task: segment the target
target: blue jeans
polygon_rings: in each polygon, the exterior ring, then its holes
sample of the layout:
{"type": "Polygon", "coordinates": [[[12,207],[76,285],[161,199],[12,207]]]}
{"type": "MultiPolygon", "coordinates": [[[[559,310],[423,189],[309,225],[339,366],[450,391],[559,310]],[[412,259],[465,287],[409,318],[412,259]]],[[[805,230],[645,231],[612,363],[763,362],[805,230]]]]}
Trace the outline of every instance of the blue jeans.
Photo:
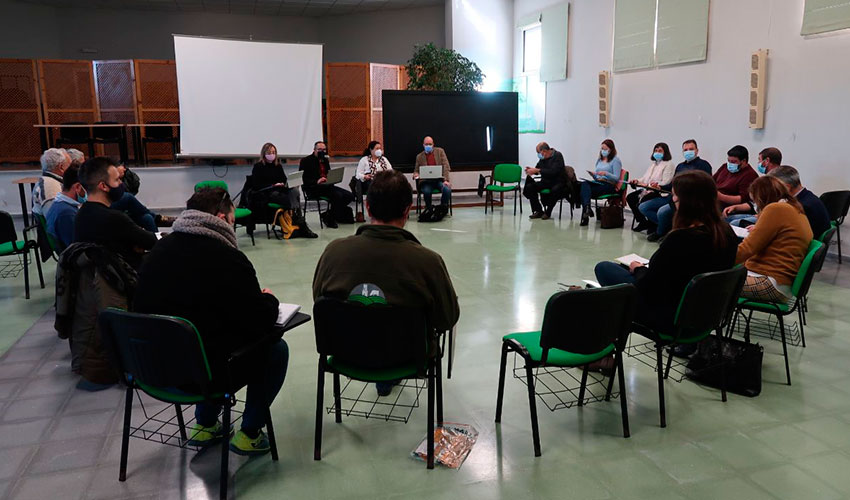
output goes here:
{"type": "Polygon", "coordinates": [[[675,209],[673,205],[668,204],[661,207],[657,213],[657,234],[664,236],[668,232],[669,232],[672,227],[673,222],[673,218],[675,214],[675,209]]]}
{"type": "Polygon", "coordinates": [[[612,184],[583,181],[581,183],[580,191],[582,206],[585,209],[589,208],[592,199],[603,195],[616,193],[616,188],[612,184]]]}
{"type": "Polygon", "coordinates": [[[659,197],[640,203],[638,210],[651,222],[656,225],[658,224],[658,217],[657,213],[659,209],[669,203],[669,198],[665,197],[659,197]]]}
{"type": "Polygon", "coordinates": [[[112,203],[111,208],[124,212],[138,225],[144,229],[154,233],[158,231],[155,221],[155,215],[149,211],[147,207],[138,201],[136,197],[128,192],[125,192],[121,198],[117,201],[112,203]]]}
{"type": "MultiPolygon", "coordinates": [[[[289,357],[289,351],[287,343],[281,339],[263,352],[264,357],[257,360],[257,370],[249,379],[241,425],[242,430],[252,435],[262,428],[266,423],[266,413],[282,386],[286,375],[289,357]]],[[[213,405],[200,403],[196,405],[195,416],[197,423],[206,427],[214,426],[221,409],[221,405],[213,405]]]]}
{"type": "Polygon", "coordinates": [[[635,283],[635,277],[630,271],[617,263],[609,261],[598,262],[595,268],[596,281],[603,286],[609,286],[627,283],[635,283]]]}
{"type": "Polygon", "coordinates": [[[753,214],[733,214],[726,218],[726,222],[727,222],[734,226],[740,226],[741,222],[744,221],[750,222],[751,224],[755,224],[758,218],[753,214]]]}
{"type": "Polygon", "coordinates": [[[440,180],[420,180],[419,189],[423,196],[426,207],[430,207],[432,203],[432,193],[435,191],[441,191],[441,205],[448,206],[451,192],[451,189],[440,180]]]}

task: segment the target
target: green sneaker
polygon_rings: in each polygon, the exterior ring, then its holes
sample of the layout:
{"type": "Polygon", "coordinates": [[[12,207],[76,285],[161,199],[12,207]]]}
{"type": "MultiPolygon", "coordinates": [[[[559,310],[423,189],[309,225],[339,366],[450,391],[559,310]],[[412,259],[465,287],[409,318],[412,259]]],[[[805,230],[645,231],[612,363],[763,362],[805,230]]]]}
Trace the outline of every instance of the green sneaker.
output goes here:
{"type": "Polygon", "coordinates": [[[204,447],[217,442],[225,437],[225,431],[221,422],[217,421],[214,426],[206,427],[199,424],[195,424],[189,433],[187,445],[204,447]]]}
{"type": "Polygon", "coordinates": [[[230,441],[230,450],[239,455],[250,456],[260,455],[270,452],[270,447],[269,441],[265,433],[261,430],[256,438],[252,439],[240,429],[233,436],[230,441]]]}

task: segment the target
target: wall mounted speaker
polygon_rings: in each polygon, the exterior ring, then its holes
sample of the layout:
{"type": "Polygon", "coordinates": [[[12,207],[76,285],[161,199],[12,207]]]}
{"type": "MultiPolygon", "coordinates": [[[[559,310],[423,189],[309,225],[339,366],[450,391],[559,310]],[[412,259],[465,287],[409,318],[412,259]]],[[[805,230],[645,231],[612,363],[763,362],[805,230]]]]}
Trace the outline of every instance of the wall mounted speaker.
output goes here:
{"type": "Polygon", "coordinates": [[[749,128],[754,129],[760,129],[764,128],[764,118],[766,83],[766,67],[768,52],[766,49],[760,49],[752,54],[751,59],[751,69],[749,87],[749,116],[748,120],[749,128]]]}

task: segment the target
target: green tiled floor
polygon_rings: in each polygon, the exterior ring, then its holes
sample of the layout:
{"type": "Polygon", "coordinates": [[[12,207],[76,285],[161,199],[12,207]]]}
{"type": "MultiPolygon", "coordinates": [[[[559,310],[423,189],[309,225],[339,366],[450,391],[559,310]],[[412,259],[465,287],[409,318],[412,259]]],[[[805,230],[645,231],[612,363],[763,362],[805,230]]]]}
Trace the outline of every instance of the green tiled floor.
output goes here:
{"type": "MultiPolygon", "coordinates": [[[[595,262],[634,252],[648,257],[657,246],[631,231],[578,227],[578,220],[529,221],[506,210],[485,216],[482,209],[456,209],[454,217],[436,225],[411,223],[409,229],[426,245],[444,256],[462,305],[454,377],[445,383],[445,420],[472,424],[481,432],[476,447],[461,470],[429,470],[408,455],[424,436],[425,408],[417,409],[408,425],[350,418],[336,425],[331,415],[324,418],[323,461],[312,461],[317,357],[311,324],[286,334],[292,354],[286,382],[272,409],[282,459],[232,457],[233,490],[238,498],[569,498],[594,499],[618,498],[685,499],[722,498],[840,498],[850,496],[850,387],[847,383],[850,352],[849,268],[829,261],[812,288],[806,348],[789,347],[793,386],[785,386],[780,344],[765,340],[763,394],[752,399],[734,395],[723,405],[717,391],[687,383],[667,383],[668,429],[659,429],[656,377],[649,367],[625,358],[632,438],[622,439],[618,401],[550,412],[538,404],[543,457],[533,457],[525,386],[508,378],[501,426],[493,424],[501,335],[538,328],[545,303],[561,282],[578,284],[592,277],[595,262]]],[[[127,483],[117,483],[121,393],[116,389],[94,394],[76,392],[68,367],[67,347],[50,334],[51,314],[38,321],[52,304],[53,265],[47,265],[47,290],[34,289],[34,299],[24,302],[22,280],[0,280],[0,353],[31,329],[0,361],[0,453],[7,459],[0,466],[0,495],[38,499],[60,491],[63,498],[201,498],[217,495],[217,449],[197,455],[132,439],[127,483]]],[[[318,240],[274,241],[259,237],[254,248],[242,233],[239,244],[257,268],[262,285],[275,291],[282,300],[311,308],[310,285],[317,257],[331,239],[353,233],[353,226],[323,230],[318,240]]]]}

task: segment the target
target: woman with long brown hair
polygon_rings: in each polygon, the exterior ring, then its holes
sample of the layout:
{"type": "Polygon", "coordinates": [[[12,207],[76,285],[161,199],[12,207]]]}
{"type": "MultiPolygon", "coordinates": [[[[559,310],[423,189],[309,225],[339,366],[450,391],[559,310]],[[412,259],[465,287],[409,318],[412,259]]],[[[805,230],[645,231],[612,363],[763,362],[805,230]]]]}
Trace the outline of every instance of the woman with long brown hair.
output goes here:
{"type": "Polygon", "coordinates": [[[593,173],[593,180],[581,181],[580,191],[582,206],[582,215],[580,225],[584,226],[588,225],[589,217],[593,215],[590,205],[592,199],[603,195],[616,193],[622,169],[622,164],[617,152],[614,142],[610,139],[606,139],[601,143],[598,158],[593,173]]]}
{"type": "Polygon", "coordinates": [[[692,278],[699,274],[727,269],[734,265],[737,245],[737,240],[729,225],[722,220],[717,204],[717,191],[715,183],[711,176],[702,171],[694,170],[679,174],[673,180],[673,201],[677,208],[671,231],[651,258],[648,267],[633,261],[628,269],[613,262],[600,262],[595,269],[598,282],[604,286],[622,283],[634,283],[639,291],[636,321],[663,332],[672,332],[675,313],[684,290],[692,278]]]}
{"type": "Polygon", "coordinates": [[[787,301],[791,296],[790,286],[793,282],[811,243],[813,234],[802,207],[795,197],[791,195],[783,182],[772,176],[762,176],[750,185],[749,194],[756,208],[757,218],[755,225],[751,226],[750,233],[738,247],[736,262],[745,264],[748,274],[742,293],[743,297],[759,300],[782,302],[787,301]]]}

